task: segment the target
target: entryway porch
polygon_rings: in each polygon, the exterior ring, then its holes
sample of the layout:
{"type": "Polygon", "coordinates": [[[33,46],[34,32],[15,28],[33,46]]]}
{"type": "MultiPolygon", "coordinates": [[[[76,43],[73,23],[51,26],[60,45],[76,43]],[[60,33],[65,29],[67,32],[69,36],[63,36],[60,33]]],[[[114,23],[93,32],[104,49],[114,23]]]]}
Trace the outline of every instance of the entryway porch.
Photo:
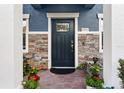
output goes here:
{"type": "Polygon", "coordinates": [[[72,73],[66,74],[56,74],[49,71],[51,70],[46,70],[48,71],[40,71],[38,74],[40,77],[41,78],[39,82],[40,83],[39,87],[41,88],[39,89],[84,89],[86,88],[85,79],[85,73],[81,70],[76,70],[72,73]]]}

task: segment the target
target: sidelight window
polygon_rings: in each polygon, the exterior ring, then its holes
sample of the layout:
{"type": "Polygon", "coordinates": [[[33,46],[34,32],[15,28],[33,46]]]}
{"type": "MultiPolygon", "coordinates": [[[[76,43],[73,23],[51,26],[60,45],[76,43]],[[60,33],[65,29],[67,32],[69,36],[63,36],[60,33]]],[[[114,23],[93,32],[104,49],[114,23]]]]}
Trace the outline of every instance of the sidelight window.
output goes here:
{"type": "Polygon", "coordinates": [[[29,24],[29,14],[24,14],[23,17],[23,52],[28,52],[28,38],[29,24]]]}

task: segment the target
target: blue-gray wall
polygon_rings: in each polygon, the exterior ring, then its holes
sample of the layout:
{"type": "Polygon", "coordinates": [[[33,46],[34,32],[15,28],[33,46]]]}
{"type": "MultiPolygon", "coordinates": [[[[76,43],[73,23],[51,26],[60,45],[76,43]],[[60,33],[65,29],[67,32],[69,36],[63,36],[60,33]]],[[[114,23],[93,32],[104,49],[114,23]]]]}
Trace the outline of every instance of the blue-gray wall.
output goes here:
{"type": "Polygon", "coordinates": [[[47,5],[49,4],[45,5],[42,5],[42,8],[36,9],[29,4],[24,4],[23,7],[23,13],[26,14],[30,14],[29,29],[31,31],[48,31],[48,20],[46,14],[48,12],[78,12],[80,13],[78,23],[79,21],[79,29],[80,31],[81,27],[88,28],[91,30],[89,31],[98,31],[98,22],[97,13],[103,13],[103,5],[99,4],[97,4],[91,9],[87,9],[83,8],[81,4],[69,5],[47,5]]]}

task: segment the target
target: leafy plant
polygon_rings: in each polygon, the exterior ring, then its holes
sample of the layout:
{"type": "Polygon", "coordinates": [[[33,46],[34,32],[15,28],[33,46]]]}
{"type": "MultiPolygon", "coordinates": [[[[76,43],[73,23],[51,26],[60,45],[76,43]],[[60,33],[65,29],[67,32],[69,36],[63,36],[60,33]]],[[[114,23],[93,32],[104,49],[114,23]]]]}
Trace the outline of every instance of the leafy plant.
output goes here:
{"type": "Polygon", "coordinates": [[[89,68],[90,73],[94,75],[98,75],[102,69],[101,68],[98,64],[94,64],[90,66],[92,67],[89,68]]]}
{"type": "Polygon", "coordinates": [[[31,74],[31,73],[36,74],[38,73],[38,70],[36,68],[32,68],[29,64],[24,64],[23,69],[23,75],[25,76],[31,74]]]}
{"type": "Polygon", "coordinates": [[[82,63],[78,65],[77,69],[82,70],[86,70],[87,68],[87,63],[85,62],[86,63],[82,63]]]}
{"type": "Polygon", "coordinates": [[[38,82],[34,80],[26,80],[22,82],[22,84],[25,90],[26,89],[36,89],[38,86],[38,82]]]}
{"type": "Polygon", "coordinates": [[[119,72],[119,76],[122,82],[123,89],[124,87],[124,59],[119,59],[119,63],[120,67],[118,68],[119,72]]]}
{"type": "Polygon", "coordinates": [[[103,79],[102,79],[98,77],[93,77],[88,75],[86,78],[86,84],[89,86],[94,87],[98,89],[102,89],[103,87],[103,83],[104,83],[103,79]]]}

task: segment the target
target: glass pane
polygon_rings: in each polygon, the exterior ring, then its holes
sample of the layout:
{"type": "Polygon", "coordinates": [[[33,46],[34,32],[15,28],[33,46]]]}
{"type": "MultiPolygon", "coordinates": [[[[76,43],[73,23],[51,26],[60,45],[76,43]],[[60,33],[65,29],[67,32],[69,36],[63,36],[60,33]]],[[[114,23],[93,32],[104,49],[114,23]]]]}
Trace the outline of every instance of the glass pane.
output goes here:
{"type": "Polygon", "coordinates": [[[26,49],[26,27],[27,23],[26,25],[26,20],[23,19],[23,49],[26,49]]]}
{"type": "Polygon", "coordinates": [[[56,28],[57,32],[65,32],[69,31],[69,23],[56,23],[56,28]]]}
{"type": "Polygon", "coordinates": [[[27,34],[23,33],[23,49],[26,49],[26,35],[27,34]]]}
{"type": "Polygon", "coordinates": [[[103,36],[104,36],[102,31],[102,50],[103,48],[103,36]]]}

